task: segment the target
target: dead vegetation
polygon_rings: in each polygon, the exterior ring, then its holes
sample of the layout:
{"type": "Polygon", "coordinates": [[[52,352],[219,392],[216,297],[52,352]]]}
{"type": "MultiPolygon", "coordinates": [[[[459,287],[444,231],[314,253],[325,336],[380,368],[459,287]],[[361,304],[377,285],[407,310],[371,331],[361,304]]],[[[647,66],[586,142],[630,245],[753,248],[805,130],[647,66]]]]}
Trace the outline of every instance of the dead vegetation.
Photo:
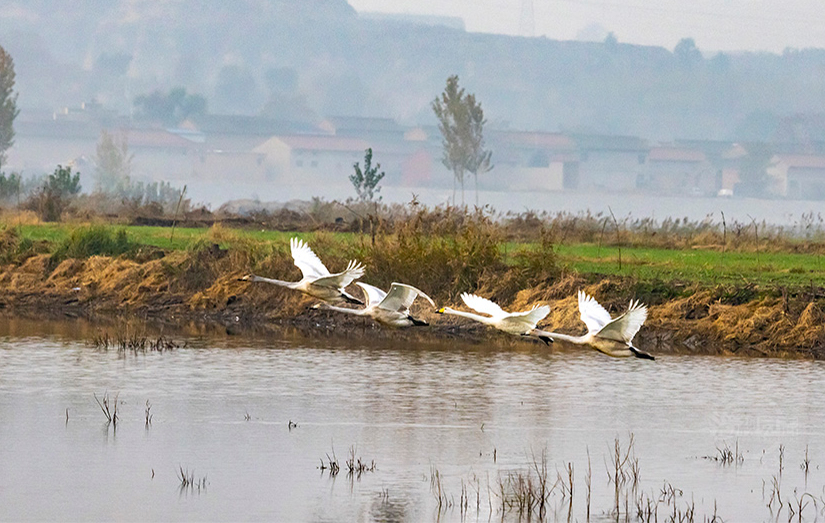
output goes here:
{"type": "MultiPolygon", "coordinates": [[[[574,296],[579,288],[599,297],[613,315],[624,310],[632,297],[650,305],[650,316],[640,335],[641,345],[654,352],[713,353],[825,358],[825,290],[814,286],[796,288],[760,287],[752,283],[713,286],[576,273],[559,264],[554,249],[560,243],[581,241],[666,244],[687,248],[721,243],[721,249],[769,249],[775,239],[782,248],[819,252],[822,229],[818,216],[793,233],[759,224],[759,243],[749,244],[747,228],[713,222],[613,220],[601,215],[526,214],[498,216],[485,208],[469,212],[450,207],[430,209],[414,204],[380,212],[372,234],[341,236],[322,231],[312,235],[312,247],[330,268],[343,267],[351,258],[363,261],[369,269],[364,280],[382,287],[399,280],[419,286],[443,305],[457,305],[460,292],[477,292],[515,310],[546,302],[553,308],[542,327],[577,334],[583,331],[574,296]],[[525,238],[535,241],[530,248],[508,252],[508,241],[525,238]]],[[[0,233],[0,308],[102,314],[126,313],[177,321],[197,317],[208,321],[320,325],[334,321],[337,329],[361,322],[340,318],[333,319],[305,310],[311,302],[294,292],[238,281],[247,272],[287,279],[299,276],[286,245],[255,240],[221,224],[212,226],[204,239],[193,242],[186,250],[154,251],[133,244],[114,228],[84,227],[57,248],[26,240],[11,226],[0,233]]],[[[311,217],[311,222],[326,223],[345,207],[317,201],[317,208],[298,215],[311,217]]],[[[457,325],[440,317],[429,331],[447,333],[457,325]]],[[[353,207],[349,217],[361,212],[353,207]]],[[[480,328],[473,333],[490,335],[480,328]]]]}

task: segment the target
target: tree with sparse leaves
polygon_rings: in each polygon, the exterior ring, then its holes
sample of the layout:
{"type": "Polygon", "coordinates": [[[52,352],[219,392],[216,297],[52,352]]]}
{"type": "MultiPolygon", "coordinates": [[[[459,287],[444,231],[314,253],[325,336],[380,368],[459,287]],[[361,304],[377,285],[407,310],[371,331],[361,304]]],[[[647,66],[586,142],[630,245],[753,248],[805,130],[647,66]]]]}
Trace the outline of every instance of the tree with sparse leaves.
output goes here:
{"type": "Polygon", "coordinates": [[[112,194],[121,194],[130,186],[131,164],[134,156],[129,153],[127,138],[124,134],[116,135],[111,133],[104,129],[101,133],[96,149],[95,164],[95,191],[112,194]]]}
{"type": "MultiPolygon", "coordinates": [[[[378,185],[385,175],[384,171],[379,171],[381,164],[372,165],[372,148],[365,149],[364,166],[362,171],[359,162],[353,163],[354,172],[349,178],[358,195],[359,200],[366,202],[372,202],[375,196],[381,190],[378,185]]],[[[379,196],[378,200],[382,199],[379,196]]]]}
{"type": "Polygon", "coordinates": [[[464,204],[464,178],[466,173],[472,173],[475,179],[476,205],[478,205],[478,174],[486,172],[492,168],[491,161],[492,151],[486,149],[483,134],[483,128],[486,122],[481,105],[472,94],[466,94],[464,89],[459,87],[459,80],[457,74],[449,77],[444,91],[431,104],[439,122],[439,129],[442,134],[443,155],[442,164],[454,173],[453,201],[455,205],[455,186],[457,181],[461,187],[462,205],[464,204]]]}
{"type": "Polygon", "coordinates": [[[14,64],[11,56],[0,46],[0,168],[6,162],[6,152],[14,143],[14,134],[13,122],[19,112],[17,105],[17,93],[14,92],[15,78],[14,64]]]}

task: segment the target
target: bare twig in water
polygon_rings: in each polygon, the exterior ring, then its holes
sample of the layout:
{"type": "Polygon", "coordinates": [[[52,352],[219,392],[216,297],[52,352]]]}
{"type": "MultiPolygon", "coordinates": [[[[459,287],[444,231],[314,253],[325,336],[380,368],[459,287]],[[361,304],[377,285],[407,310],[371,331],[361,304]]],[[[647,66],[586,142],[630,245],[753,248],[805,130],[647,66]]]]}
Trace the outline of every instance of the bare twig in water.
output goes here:
{"type": "Polygon", "coordinates": [[[340,470],[340,466],[334,451],[334,445],[332,448],[332,457],[328,454],[326,454],[327,461],[326,464],[322,458],[321,460],[321,464],[320,468],[321,472],[329,470],[329,477],[335,477],[340,470]]]}
{"type": "Polygon", "coordinates": [[[356,448],[354,445],[350,447],[350,457],[346,460],[346,464],[348,471],[348,476],[353,477],[353,476],[359,479],[362,474],[366,472],[371,472],[375,470],[375,463],[373,459],[368,465],[361,457],[356,457],[356,448]]]}
{"type": "MultiPolygon", "coordinates": [[[[810,465],[810,461],[808,451],[808,445],[806,445],[805,451],[805,455],[804,459],[800,465],[800,467],[804,473],[806,483],[807,485],[807,478],[809,473],[810,465]]],[[[67,413],[67,422],[68,420],[68,411],[67,413]]]]}
{"type": "Polygon", "coordinates": [[[192,493],[196,488],[199,494],[201,490],[205,490],[207,485],[207,475],[200,478],[195,478],[194,472],[179,466],[178,477],[180,481],[180,492],[182,493],[187,491],[192,493]]]}
{"type": "Polygon", "coordinates": [[[721,447],[717,446],[717,454],[713,456],[703,456],[703,459],[719,462],[722,465],[740,464],[745,460],[739,448],[737,439],[733,449],[724,441],[721,447]]]}
{"type": "Polygon", "coordinates": [[[115,395],[113,403],[110,402],[110,398],[108,392],[104,392],[103,399],[101,400],[97,398],[96,394],[93,394],[96,401],[107,419],[107,422],[116,427],[118,419],[117,410],[118,398],[118,394],[115,395]]]}

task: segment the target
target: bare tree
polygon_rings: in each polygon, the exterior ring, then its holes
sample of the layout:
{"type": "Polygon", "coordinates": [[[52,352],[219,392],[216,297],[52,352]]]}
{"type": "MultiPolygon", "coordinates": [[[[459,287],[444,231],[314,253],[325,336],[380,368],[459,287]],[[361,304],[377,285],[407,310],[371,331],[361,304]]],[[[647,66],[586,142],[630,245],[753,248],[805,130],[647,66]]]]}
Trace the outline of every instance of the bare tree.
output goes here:
{"type": "Polygon", "coordinates": [[[6,162],[6,152],[14,143],[14,139],[15,135],[13,125],[14,120],[19,112],[17,105],[17,93],[13,92],[15,81],[15,75],[13,58],[0,46],[0,167],[6,162]]]}
{"type": "Polygon", "coordinates": [[[483,127],[486,122],[482,108],[473,94],[465,94],[465,90],[459,87],[457,74],[449,77],[444,91],[431,104],[439,122],[439,129],[442,134],[443,154],[442,163],[454,173],[453,201],[455,205],[455,191],[456,181],[461,186],[462,206],[464,202],[464,173],[471,173],[475,176],[476,204],[478,204],[477,174],[489,171],[492,167],[490,163],[492,152],[486,149],[483,134],[483,127]]]}

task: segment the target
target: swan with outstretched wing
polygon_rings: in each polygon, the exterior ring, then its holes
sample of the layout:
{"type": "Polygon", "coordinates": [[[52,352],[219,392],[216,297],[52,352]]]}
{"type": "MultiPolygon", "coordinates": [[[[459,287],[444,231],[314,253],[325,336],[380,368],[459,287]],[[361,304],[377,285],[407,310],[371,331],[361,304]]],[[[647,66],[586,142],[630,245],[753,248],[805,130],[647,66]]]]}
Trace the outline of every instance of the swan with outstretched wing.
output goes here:
{"type": "Polygon", "coordinates": [[[345,288],[364,274],[364,268],[362,264],[354,260],[350,261],[346,269],[340,273],[331,274],[318,257],[304,241],[297,238],[291,238],[290,243],[291,253],[295,264],[302,273],[302,279],[296,282],[292,282],[262,277],[252,274],[240,278],[244,281],[269,283],[296,290],[329,303],[345,303],[364,304],[361,300],[346,292],[345,288]]]}
{"type": "Polygon", "coordinates": [[[587,346],[613,357],[627,357],[634,356],[639,358],[654,360],[653,356],[635,347],[632,342],[634,338],[646,320],[648,312],[646,306],[637,300],[632,300],[626,312],[615,318],[611,318],[609,312],[592,297],[580,290],[578,294],[578,303],[581,319],[587,327],[588,332],[581,336],[574,336],[535,329],[529,334],[543,340],[553,340],[562,341],[578,345],[587,346]]]}

